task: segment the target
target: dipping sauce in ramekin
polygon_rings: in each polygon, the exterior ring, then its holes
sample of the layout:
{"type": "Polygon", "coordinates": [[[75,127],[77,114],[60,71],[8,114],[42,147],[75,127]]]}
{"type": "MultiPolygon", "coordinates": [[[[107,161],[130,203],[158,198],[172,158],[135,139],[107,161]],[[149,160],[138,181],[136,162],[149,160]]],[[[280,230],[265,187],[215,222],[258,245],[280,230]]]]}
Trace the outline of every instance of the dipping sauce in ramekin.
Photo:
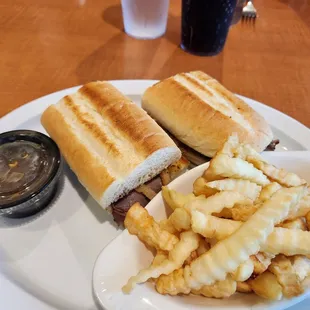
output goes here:
{"type": "Polygon", "coordinates": [[[60,176],[62,172],[62,161],[59,149],[54,141],[44,134],[35,131],[27,130],[17,130],[0,134],[0,215],[18,218],[26,217],[34,214],[45,208],[53,197],[55,193],[60,176]]]}

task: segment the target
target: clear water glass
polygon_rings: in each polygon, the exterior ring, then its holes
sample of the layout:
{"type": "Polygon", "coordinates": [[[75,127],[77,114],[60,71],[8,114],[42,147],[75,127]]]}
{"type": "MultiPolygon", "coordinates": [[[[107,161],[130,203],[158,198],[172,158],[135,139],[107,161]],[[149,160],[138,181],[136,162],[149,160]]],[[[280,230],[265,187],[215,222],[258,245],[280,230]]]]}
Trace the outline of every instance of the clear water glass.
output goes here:
{"type": "Polygon", "coordinates": [[[169,0],[121,0],[122,6],[124,27],[127,34],[133,37],[140,39],[152,39],[157,38],[163,35],[166,31],[168,13],[169,5],[169,0]]]}

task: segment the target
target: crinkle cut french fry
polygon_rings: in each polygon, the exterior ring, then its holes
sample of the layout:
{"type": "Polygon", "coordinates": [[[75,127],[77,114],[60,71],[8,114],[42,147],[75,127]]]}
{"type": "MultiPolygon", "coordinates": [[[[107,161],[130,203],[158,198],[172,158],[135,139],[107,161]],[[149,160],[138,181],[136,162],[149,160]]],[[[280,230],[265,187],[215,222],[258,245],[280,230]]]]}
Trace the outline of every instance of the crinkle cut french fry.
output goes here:
{"type": "Polygon", "coordinates": [[[193,185],[193,192],[195,196],[203,195],[206,197],[212,196],[212,195],[216,194],[219,190],[211,188],[206,186],[207,183],[206,180],[202,177],[196,179],[193,185]]]}
{"type": "Polygon", "coordinates": [[[273,182],[263,187],[257,200],[256,203],[261,203],[266,201],[277,191],[281,188],[281,185],[275,182],[273,182]]]}
{"type": "Polygon", "coordinates": [[[246,204],[238,204],[238,203],[231,209],[225,209],[220,213],[215,215],[219,217],[228,218],[234,219],[234,220],[243,222],[248,220],[249,217],[254,214],[261,205],[261,203],[262,203],[268,200],[275,192],[281,188],[279,184],[274,182],[269,184],[263,188],[258,198],[253,205],[252,203],[246,204]]]}
{"type": "Polygon", "coordinates": [[[231,210],[231,218],[238,221],[247,221],[250,216],[254,214],[261,205],[262,203],[266,201],[277,191],[282,187],[278,184],[279,183],[274,182],[265,186],[261,191],[258,198],[255,200],[254,204],[250,204],[246,205],[247,204],[238,205],[238,204],[232,209],[231,210]]]}
{"type": "Polygon", "coordinates": [[[215,213],[221,212],[224,208],[232,208],[236,203],[243,204],[248,204],[252,201],[246,197],[238,192],[226,191],[219,192],[216,194],[207,198],[200,196],[196,197],[192,194],[185,195],[174,190],[172,190],[167,187],[163,187],[163,196],[165,200],[168,204],[174,210],[178,208],[184,208],[189,212],[193,209],[197,209],[206,214],[215,213]]]}
{"type": "Polygon", "coordinates": [[[255,168],[252,164],[245,161],[239,158],[231,158],[227,155],[221,154],[222,155],[217,155],[210,161],[210,166],[213,172],[214,173],[219,176],[224,177],[242,179],[248,180],[255,183],[259,185],[266,185],[270,183],[268,179],[259,169],[255,168]]]}
{"type": "Polygon", "coordinates": [[[257,205],[249,204],[237,204],[230,210],[231,212],[231,218],[237,221],[241,221],[243,222],[247,221],[249,217],[253,215],[261,205],[262,204],[255,204],[257,205]]]}
{"type": "Polygon", "coordinates": [[[217,180],[223,179],[224,178],[220,176],[215,174],[211,165],[212,160],[211,159],[209,167],[206,170],[203,174],[202,176],[207,182],[217,180]]]}
{"type": "MultiPolygon", "coordinates": [[[[293,230],[280,227],[276,227],[261,246],[261,251],[275,255],[281,253],[289,256],[294,255],[310,255],[310,231],[293,230]]],[[[206,238],[215,238],[219,240],[222,240],[233,234],[239,228],[242,226],[242,222],[218,218],[210,215],[205,215],[198,211],[193,211],[191,220],[192,222],[192,228],[194,232],[198,233],[206,238]]]]}
{"type": "Polygon", "coordinates": [[[306,278],[310,276],[310,261],[307,257],[300,255],[295,255],[297,256],[293,256],[289,257],[290,260],[295,273],[298,278],[300,282],[304,281],[306,278]]]}
{"type": "Polygon", "coordinates": [[[158,278],[160,275],[165,274],[167,275],[177,269],[181,268],[185,261],[190,255],[192,252],[198,248],[200,239],[199,235],[191,231],[187,231],[180,234],[180,240],[169,253],[167,260],[163,261],[160,265],[156,266],[150,266],[146,268],[141,270],[137,275],[130,278],[127,283],[123,288],[123,293],[129,293],[137,284],[146,282],[149,278],[158,278]]]}
{"type": "Polygon", "coordinates": [[[167,252],[160,250],[158,250],[153,260],[151,265],[153,266],[157,266],[161,264],[164,260],[166,260],[168,256],[167,252]]]}
{"type": "Polygon", "coordinates": [[[224,177],[219,176],[213,168],[212,162],[214,158],[220,155],[223,155],[229,157],[233,157],[234,153],[234,149],[238,146],[238,139],[237,135],[233,133],[227,140],[223,145],[221,149],[217,152],[216,156],[210,161],[210,165],[209,166],[204,173],[202,177],[208,182],[209,181],[219,180],[223,178],[224,177]]]}
{"type": "Polygon", "coordinates": [[[248,281],[249,284],[253,291],[259,296],[266,299],[273,300],[281,300],[282,296],[283,296],[282,291],[282,287],[279,283],[276,276],[270,272],[266,271],[260,275],[253,280],[248,281]]]}
{"type": "Polygon", "coordinates": [[[198,289],[205,285],[210,285],[217,281],[224,280],[228,273],[234,271],[239,265],[245,261],[252,255],[258,252],[261,246],[273,230],[275,225],[282,221],[287,215],[291,207],[298,203],[299,199],[305,194],[305,186],[293,188],[285,188],[280,190],[273,195],[270,200],[264,203],[260,209],[254,214],[236,231],[230,236],[218,243],[207,252],[199,257],[188,266],[185,266],[185,272],[184,273],[186,281],[192,289],[198,289]],[[230,262],[229,266],[226,261],[230,262]]]}
{"type": "Polygon", "coordinates": [[[251,259],[249,259],[244,262],[240,264],[236,270],[230,273],[231,276],[233,280],[242,282],[248,280],[252,274],[254,270],[254,265],[251,259]]]}
{"type": "Polygon", "coordinates": [[[191,219],[190,215],[186,210],[181,208],[176,208],[173,213],[170,215],[169,220],[173,226],[174,226],[177,231],[183,231],[190,230],[191,226],[191,219]]]}
{"type": "Polygon", "coordinates": [[[169,219],[168,217],[168,219],[164,219],[159,222],[159,225],[162,230],[165,230],[172,234],[177,234],[178,232],[177,230],[173,225],[169,219]]]}
{"type": "Polygon", "coordinates": [[[250,203],[251,201],[243,195],[237,192],[227,191],[222,191],[214,195],[204,199],[198,199],[189,201],[184,207],[189,213],[193,210],[197,210],[205,214],[217,213],[221,212],[225,208],[231,208],[237,203],[250,203]]]}
{"type": "Polygon", "coordinates": [[[263,162],[265,162],[264,158],[255,150],[249,145],[247,144],[239,144],[234,150],[234,156],[240,158],[244,160],[249,156],[254,157],[254,158],[263,162]]]}
{"type": "Polygon", "coordinates": [[[246,282],[237,282],[237,292],[244,293],[249,293],[253,292],[251,287],[248,282],[249,281],[244,281],[246,282]]]}
{"type": "Polygon", "coordinates": [[[231,235],[238,229],[242,226],[242,222],[237,221],[218,218],[214,216],[210,215],[206,215],[198,211],[192,211],[191,222],[192,230],[197,233],[198,233],[206,238],[214,238],[218,240],[222,240],[231,235]]]}
{"type": "Polygon", "coordinates": [[[165,196],[169,196],[173,200],[172,204],[177,205],[181,205],[184,209],[180,208],[176,208],[169,218],[168,222],[165,222],[166,226],[168,223],[173,225],[177,231],[182,231],[190,229],[190,220],[191,222],[190,214],[186,214],[194,209],[200,210],[206,214],[210,213],[219,212],[224,208],[229,208],[233,207],[235,203],[250,202],[250,200],[246,198],[241,194],[237,192],[222,191],[206,199],[189,199],[189,202],[184,205],[184,201],[187,201],[187,196],[166,188],[165,191],[165,196]],[[175,203],[176,200],[179,203],[175,203]]]}
{"type": "Polygon", "coordinates": [[[228,157],[233,157],[234,155],[235,149],[238,147],[239,143],[239,139],[237,134],[236,133],[232,133],[227,139],[223,145],[221,149],[220,148],[216,155],[223,154],[230,156],[228,157]]]}
{"type": "Polygon", "coordinates": [[[300,281],[297,276],[289,258],[288,258],[283,255],[279,255],[273,259],[271,264],[269,267],[269,271],[273,273],[276,276],[279,283],[282,287],[284,297],[291,298],[297,296],[303,293],[303,288],[300,281]]]}
{"type": "Polygon", "coordinates": [[[246,180],[236,179],[226,178],[226,179],[208,182],[205,183],[205,188],[208,188],[213,189],[217,191],[234,191],[238,192],[242,194],[246,197],[252,200],[255,200],[258,196],[262,188],[262,187],[253,182],[246,180]]]}
{"type": "Polygon", "coordinates": [[[223,208],[221,212],[215,213],[213,213],[213,215],[220,218],[231,219],[232,219],[232,208],[223,208]]]}
{"type": "Polygon", "coordinates": [[[283,169],[276,168],[276,167],[272,165],[265,162],[260,161],[255,158],[251,157],[253,156],[248,156],[246,160],[252,164],[258,169],[262,171],[267,177],[281,184],[281,185],[291,187],[296,186],[300,186],[307,183],[306,182],[306,181],[302,179],[297,175],[291,172],[288,172],[283,169]]]}
{"type": "Polygon", "coordinates": [[[174,210],[178,208],[184,208],[184,205],[190,202],[190,201],[199,200],[203,200],[206,198],[203,196],[196,197],[194,194],[183,194],[169,188],[163,185],[162,190],[162,195],[164,200],[172,210],[174,210]]]}
{"type": "Polygon", "coordinates": [[[180,240],[174,235],[165,230],[161,229],[158,223],[154,219],[153,217],[149,215],[146,209],[142,207],[139,203],[135,203],[128,211],[124,223],[125,227],[128,229],[129,233],[137,236],[141,241],[149,246],[154,248],[168,251],[172,250],[175,244],[180,240]]]}
{"type": "Polygon", "coordinates": [[[168,295],[189,294],[191,290],[185,282],[184,275],[184,269],[180,268],[167,275],[162,274],[157,280],[156,283],[156,288],[157,292],[163,295],[170,294],[168,295]]]}
{"type": "Polygon", "coordinates": [[[285,219],[289,220],[292,220],[297,218],[306,216],[310,211],[310,195],[306,195],[308,196],[303,197],[298,205],[290,211],[288,217],[285,219]]]}
{"type": "Polygon", "coordinates": [[[287,220],[279,224],[278,226],[281,227],[289,229],[295,229],[300,230],[307,231],[307,225],[305,219],[306,218],[296,218],[298,219],[291,220],[287,220]]]}
{"type": "Polygon", "coordinates": [[[259,196],[255,202],[254,204],[238,204],[234,206],[235,207],[231,209],[231,218],[237,221],[247,221],[249,217],[255,213],[262,203],[268,200],[275,192],[281,188],[281,187],[278,183],[274,182],[265,186],[261,191],[259,196]]]}
{"type": "Polygon", "coordinates": [[[230,277],[228,276],[225,280],[216,282],[212,285],[207,285],[203,286],[200,290],[193,290],[190,292],[196,295],[202,295],[206,297],[213,298],[227,298],[234,294],[236,292],[237,286],[237,282],[230,277]]]}
{"type": "Polygon", "coordinates": [[[310,255],[310,231],[294,230],[280,227],[276,227],[273,232],[268,238],[266,242],[261,247],[261,251],[272,254],[276,255],[280,253],[288,256],[297,255],[310,255]]]}
{"type": "Polygon", "coordinates": [[[168,275],[161,275],[158,279],[156,283],[156,290],[161,294],[177,295],[178,294],[189,294],[190,292],[197,295],[202,295],[207,297],[220,298],[224,298],[230,296],[236,292],[236,282],[229,277],[222,281],[216,282],[215,284],[208,286],[204,286],[199,290],[191,290],[186,284],[184,278],[184,269],[178,269],[168,275]]]}
{"type": "MultiPolygon", "coordinates": [[[[202,176],[203,179],[207,182],[211,181],[220,180],[224,178],[224,177],[217,174],[217,172],[213,169],[216,165],[214,166],[212,163],[216,157],[220,156],[221,155],[229,157],[227,158],[233,157],[233,152],[236,147],[237,147],[238,143],[238,138],[236,135],[232,134],[223,145],[223,146],[211,160],[209,166],[205,171],[202,176]]],[[[205,196],[209,196],[210,191],[206,191],[205,196]]],[[[203,183],[199,183],[201,179],[196,186],[198,185],[197,189],[203,183]]]]}
{"type": "Polygon", "coordinates": [[[274,255],[265,253],[264,252],[260,252],[255,255],[252,255],[251,257],[252,263],[253,261],[254,267],[253,274],[256,275],[262,274],[262,273],[266,271],[271,263],[271,261],[274,257],[274,255]]]}
{"type": "Polygon", "coordinates": [[[292,297],[301,294],[306,286],[310,284],[310,259],[310,245],[309,241],[310,233],[307,226],[306,220],[310,221],[310,197],[306,182],[296,175],[274,167],[267,162],[250,145],[240,145],[237,135],[232,135],[211,161],[207,170],[194,182],[194,194],[184,195],[163,187],[163,198],[173,211],[169,218],[158,223],[142,208],[133,209],[127,220],[128,230],[139,237],[146,245],[153,247],[158,251],[151,265],[130,278],[122,291],[129,292],[136,284],[151,280],[156,284],[156,289],[162,294],[199,294],[207,297],[222,298],[232,295],[237,289],[241,292],[254,292],[263,297],[277,300],[283,296],[292,297]],[[234,220],[227,220],[220,217],[232,218],[234,220]]]}

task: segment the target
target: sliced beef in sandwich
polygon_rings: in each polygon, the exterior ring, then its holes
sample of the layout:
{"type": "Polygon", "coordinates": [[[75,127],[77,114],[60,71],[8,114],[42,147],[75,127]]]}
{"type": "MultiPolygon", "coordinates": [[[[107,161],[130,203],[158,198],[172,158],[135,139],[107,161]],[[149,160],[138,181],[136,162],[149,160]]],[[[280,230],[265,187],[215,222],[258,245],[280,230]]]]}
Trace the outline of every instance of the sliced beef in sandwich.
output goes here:
{"type": "Polygon", "coordinates": [[[118,225],[122,225],[125,219],[126,214],[130,207],[136,202],[139,202],[144,208],[148,202],[154,198],[156,194],[160,192],[163,185],[167,185],[177,177],[182,174],[188,169],[190,164],[183,156],[181,159],[175,162],[162,171],[159,175],[147,182],[141,185],[122,198],[113,203],[110,207],[114,218],[118,225]]]}
{"type": "Polygon", "coordinates": [[[274,139],[276,140],[272,140],[270,144],[266,147],[265,151],[275,151],[276,147],[280,142],[280,140],[278,139],[274,139]]]}

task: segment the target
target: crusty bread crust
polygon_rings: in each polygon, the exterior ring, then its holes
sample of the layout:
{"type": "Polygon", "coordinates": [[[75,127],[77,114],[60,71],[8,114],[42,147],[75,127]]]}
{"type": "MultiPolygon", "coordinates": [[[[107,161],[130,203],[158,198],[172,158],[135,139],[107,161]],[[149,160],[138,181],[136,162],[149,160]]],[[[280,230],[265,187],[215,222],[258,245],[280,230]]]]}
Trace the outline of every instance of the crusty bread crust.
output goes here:
{"type": "Polygon", "coordinates": [[[79,91],[80,94],[85,97],[96,110],[99,111],[103,118],[110,121],[112,126],[114,127],[125,136],[128,141],[133,144],[139,153],[146,157],[162,147],[175,146],[174,142],[170,138],[147,114],[147,113],[126,97],[109,83],[101,82],[95,82],[84,85],[79,91]]]}
{"type": "Polygon", "coordinates": [[[138,186],[160,172],[159,167],[164,168],[179,158],[181,154],[174,142],[152,118],[144,111],[120,93],[117,89],[107,82],[92,82],[85,85],[74,94],[65,97],[56,104],[45,110],[41,118],[41,122],[48,133],[55,141],[59,147],[64,157],[81,182],[97,201],[105,207],[114,200],[131,190],[133,185],[138,186]],[[162,149],[165,154],[167,148],[168,154],[165,159],[164,165],[157,160],[150,169],[146,167],[141,170],[141,165],[156,152],[162,149]],[[135,180],[136,168],[139,172],[139,180],[135,180]],[[131,181],[126,182],[128,176],[131,181]],[[114,189],[118,194],[114,196],[114,189]],[[108,197],[103,196],[106,191],[108,197]]]}
{"type": "Polygon", "coordinates": [[[270,127],[261,115],[256,112],[243,101],[225,88],[219,82],[202,72],[198,71],[184,73],[171,77],[160,82],[147,89],[144,94],[142,100],[142,107],[161,125],[170,132],[178,139],[202,154],[212,157],[225,141],[229,135],[233,132],[237,133],[241,142],[245,142],[251,144],[257,151],[262,152],[271,141],[273,137],[270,127]]]}
{"type": "Polygon", "coordinates": [[[99,199],[103,191],[115,180],[114,177],[109,174],[105,167],[98,163],[98,159],[94,154],[89,152],[89,151],[83,143],[74,132],[72,127],[66,121],[56,105],[51,105],[42,115],[41,121],[46,130],[56,142],[62,153],[62,154],[69,165],[74,172],[78,172],[77,175],[81,183],[88,188],[92,188],[92,193],[95,198],[99,199]]]}

